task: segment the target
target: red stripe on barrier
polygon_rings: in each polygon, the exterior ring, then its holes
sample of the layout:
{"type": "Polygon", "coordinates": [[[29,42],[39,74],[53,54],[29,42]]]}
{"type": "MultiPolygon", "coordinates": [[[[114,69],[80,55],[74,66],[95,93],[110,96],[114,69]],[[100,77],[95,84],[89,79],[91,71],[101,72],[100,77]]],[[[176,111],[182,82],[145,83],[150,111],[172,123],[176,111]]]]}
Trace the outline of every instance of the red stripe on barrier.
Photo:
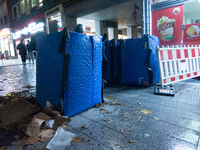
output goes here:
{"type": "Polygon", "coordinates": [[[192,75],[188,74],[187,73],[187,77],[190,77],[192,75]]]}
{"type": "Polygon", "coordinates": [[[171,80],[171,82],[175,81],[175,77],[172,77],[171,80]]]}
{"type": "Polygon", "coordinates": [[[192,53],[192,57],[196,57],[195,53],[195,49],[191,49],[192,53]]]}
{"type": "Polygon", "coordinates": [[[180,75],[179,78],[180,80],[183,79],[183,75],[180,75]]]}
{"type": "Polygon", "coordinates": [[[200,49],[198,49],[198,54],[200,57],[200,49]]]}
{"type": "Polygon", "coordinates": [[[172,50],[168,50],[167,53],[168,51],[168,59],[171,60],[173,59],[172,52],[172,50]]]}
{"type": "Polygon", "coordinates": [[[194,76],[198,75],[197,74],[197,72],[194,72],[194,76]]]}
{"type": "Polygon", "coordinates": [[[177,59],[181,59],[181,54],[180,50],[176,50],[177,59]]]}
{"type": "Polygon", "coordinates": [[[188,58],[188,50],[186,49],[184,49],[185,58],[188,58]]]}
{"type": "Polygon", "coordinates": [[[164,60],[163,55],[163,51],[161,49],[160,54],[160,55],[162,62],[164,60]]]}
{"type": "Polygon", "coordinates": [[[166,82],[167,84],[166,79],[163,80],[165,84],[166,82]]]}

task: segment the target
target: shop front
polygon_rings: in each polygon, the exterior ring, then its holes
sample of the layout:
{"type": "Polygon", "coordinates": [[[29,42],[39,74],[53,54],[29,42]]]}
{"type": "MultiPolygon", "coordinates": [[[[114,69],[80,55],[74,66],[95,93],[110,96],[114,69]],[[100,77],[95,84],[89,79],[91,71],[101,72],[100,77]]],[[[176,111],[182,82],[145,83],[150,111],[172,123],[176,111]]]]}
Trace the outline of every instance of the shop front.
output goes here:
{"type": "MultiPolygon", "coordinates": [[[[46,32],[45,31],[45,20],[44,13],[43,13],[39,15],[19,25],[13,28],[13,39],[15,43],[15,47],[19,44],[21,39],[25,40],[24,41],[25,46],[27,44],[27,40],[31,41],[31,37],[38,31],[46,32]]],[[[19,53],[18,50],[17,53],[19,53]]]]}
{"type": "Polygon", "coordinates": [[[59,5],[45,12],[45,16],[46,28],[47,34],[54,33],[62,31],[62,18],[61,20],[62,16],[61,18],[62,12],[62,5],[59,5]]]}
{"type": "Polygon", "coordinates": [[[199,45],[200,43],[200,11],[200,2],[197,0],[183,0],[172,3],[172,0],[153,0],[152,3],[152,35],[154,35],[160,38],[160,45],[165,45],[163,46],[172,45],[199,45]]]}
{"type": "Polygon", "coordinates": [[[13,43],[12,30],[13,29],[8,28],[4,28],[4,29],[0,31],[0,49],[1,53],[5,53],[8,59],[8,57],[13,57],[17,56],[15,54],[13,43]]]}

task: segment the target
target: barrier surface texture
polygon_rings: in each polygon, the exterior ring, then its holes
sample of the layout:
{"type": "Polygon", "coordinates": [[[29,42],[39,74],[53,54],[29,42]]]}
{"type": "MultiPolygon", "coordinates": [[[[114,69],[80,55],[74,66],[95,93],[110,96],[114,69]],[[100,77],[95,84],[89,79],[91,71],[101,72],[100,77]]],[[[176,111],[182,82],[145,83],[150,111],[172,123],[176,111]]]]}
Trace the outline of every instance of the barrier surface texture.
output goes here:
{"type": "Polygon", "coordinates": [[[119,74],[120,70],[119,69],[120,65],[120,61],[119,58],[120,60],[119,46],[119,42],[117,42],[115,41],[114,47],[112,50],[111,45],[112,40],[109,41],[106,41],[105,44],[105,55],[107,60],[106,63],[106,78],[104,78],[108,81],[115,81],[119,79],[119,74]]]}
{"type": "MultiPolygon", "coordinates": [[[[70,54],[70,59],[68,71],[67,86],[65,87],[64,100],[64,116],[72,116],[94,106],[102,101],[102,97],[101,93],[102,87],[102,40],[100,36],[90,36],[83,34],[72,32],[70,32],[70,41],[66,45],[66,54],[70,54]]],[[[62,84],[63,58],[63,54],[58,53],[60,41],[62,36],[62,32],[46,35],[40,39],[37,43],[38,56],[37,61],[37,73],[36,77],[37,79],[36,92],[36,96],[37,100],[41,106],[46,106],[46,101],[50,101],[54,105],[61,105],[60,103],[62,84]]]]}

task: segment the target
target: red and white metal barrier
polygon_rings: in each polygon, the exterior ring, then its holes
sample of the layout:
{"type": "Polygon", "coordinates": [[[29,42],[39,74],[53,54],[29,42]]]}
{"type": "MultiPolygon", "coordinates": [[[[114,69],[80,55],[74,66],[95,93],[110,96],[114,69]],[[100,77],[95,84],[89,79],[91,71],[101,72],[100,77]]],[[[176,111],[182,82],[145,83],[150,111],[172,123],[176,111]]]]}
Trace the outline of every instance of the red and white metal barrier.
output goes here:
{"type": "Polygon", "coordinates": [[[163,87],[166,85],[167,85],[180,81],[195,77],[200,76],[200,45],[198,46],[194,45],[196,46],[186,47],[187,46],[182,47],[176,46],[176,48],[173,47],[173,45],[171,49],[170,47],[164,48],[157,48],[159,65],[161,82],[161,86],[163,87]]]}

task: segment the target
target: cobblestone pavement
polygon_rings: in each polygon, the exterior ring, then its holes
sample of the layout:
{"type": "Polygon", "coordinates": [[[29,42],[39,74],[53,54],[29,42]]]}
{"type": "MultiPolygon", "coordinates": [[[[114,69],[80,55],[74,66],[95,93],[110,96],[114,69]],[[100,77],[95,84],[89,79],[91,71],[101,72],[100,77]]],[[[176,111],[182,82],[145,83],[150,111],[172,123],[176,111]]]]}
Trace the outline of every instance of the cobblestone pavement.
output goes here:
{"type": "MultiPolygon", "coordinates": [[[[104,98],[106,102],[100,108],[93,108],[71,117],[72,121],[67,124],[66,130],[77,135],[75,137],[80,137],[80,141],[76,143],[71,142],[65,149],[88,150],[97,149],[108,150],[112,149],[117,150],[173,150],[200,150],[200,89],[200,81],[195,79],[191,79],[184,82],[181,82],[174,84],[175,92],[176,93],[174,97],[153,95],[154,87],[149,87],[145,88],[125,85],[108,85],[104,90],[104,98]]],[[[35,64],[28,64],[25,66],[21,65],[20,60],[11,60],[16,62],[16,66],[7,60],[7,65],[0,65],[0,95],[5,95],[10,92],[24,90],[22,86],[30,85],[35,86],[36,82],[36,68],[35,64]]],[[[38,148],[41,146],[45,146],[49,141],[45,143],[38,142],[36,146],[29,146],[28,149],[38,148]]],[[[35,89],[29,93],[35,94],[35,89]]]]}

